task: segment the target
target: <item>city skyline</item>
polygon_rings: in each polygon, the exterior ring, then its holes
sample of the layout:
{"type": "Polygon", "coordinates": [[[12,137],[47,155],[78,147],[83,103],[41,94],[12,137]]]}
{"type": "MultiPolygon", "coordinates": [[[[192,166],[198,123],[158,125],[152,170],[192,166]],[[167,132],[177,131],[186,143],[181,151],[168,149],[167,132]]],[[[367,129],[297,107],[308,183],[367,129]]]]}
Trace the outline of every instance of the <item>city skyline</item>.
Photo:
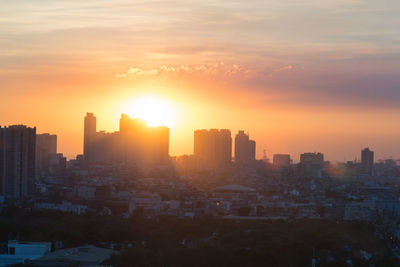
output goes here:
{"type": "Polygon", "coordinates": [[[122,113],[119,122],[119,130],[111,133],[103,131],[97,131],[97,119],[94,114],[87,112],[84,121],[84,151],[83,155],[84,159],[87,163],[107,164],[116,163],[125,163],[141,165],[144,164],[167,164],[169,161],[169,128],[164,126],[148,126],[147,122],[139,118],[131,118],[127,115],[122,113]]]}
{"type": "Polygon", "coordinates": [[[324,151],[328,160],[353,160],[361,147],[370,146],[374,148],[377,158],[400,157],[400,127],[397,123],[400,76],[398,65],[400,49],[397,38],[399,34],[398,2],[393,0],[375,1],[319,1],[313,0],[295,1],[253,1],[249,4],[236,1],[203,1],[199,2],[175,1],[147,1],[143,3],[121,0],[110,2],[91,0],[83,2],[26,0],[22,3],[11,1],[1,3],[0,46],[0,95],[4,101],[0,108],[0,121],[3,126],[18,123],[37,126],[40,132],[58,133],[60,150],[70,157],[82,152],[82,130],[78,122],[88,109],[103,119],[98,127],[110,132],[119,129],[116,120],[137,98],[149,96],[164,99],[174,107],[179,119],[170,126],[172,155],[187,154],[192,146],[192,133],[195,129],[226,128],[234,132],[245,128],[257,142],[257,158],[262,158],[264,149],[270,158],[273,153],[291,153],[296,160],[303,151],[324,151]]]}
{"type": "Polygon", "coordinates": [[[0,266],[192,266],[277,266],[400,266],[400,0],[145,0],[36,0],[0,1],[0,266]]]}
{"type": "MultiPolygon", "coordinates": [[[[138,117],[131,117],[122,112],[119,121],[119,130],[112,132],[107,132],[102,129],[97,129],[97,118],[93,112],[87,112],[84,118],[82,153],[78,153],[71,156],[66,156],[67,159],[74,159],[81,155],[87,162],[113,162],[112,158],[115,157],[115,151],[119,150],[121,146],[120,141],[116,141],[121,135],[121,127],[123,127],[124,139],[132,138],[132,136],[128,137],[126,133],[132,131],[131,127],[144,127],[152,131],[163,128],[167,130],[167,147],[165,148],[169,157],[192,155],[208,158],[213,157],[220,157],[218,151],[208,148],[202,148],[202,152],[199,152],[199,145],[204,146],[205,142],[208,142],[213,134],[215,139],[220,133],[230,138],[229,145],[229,149],[232,161],[239,163],[241,162],[247,164],[252,162],[251,158],[258,160],[263,160],[267,159],[270,163],[274,163],[276,157],[288,156],[291,163],[301,163],[302,157],[306,154],[311,154],[318,153],[324,156],[325,152],[321,151],[305,150],[299,153],[298,158],[292,153],[283,154],[278,152],[267,155],[266,150],[262,150],[263,157],[256,157],[257,153],[261,154],[256,147],[257,142],[254,140],[250,140],[248,131],[242,130],[238,130],[233,140],[230,129],[219,129],[215,128],[203,129],[195,129],[193,132],[194,136],[192,150],[188,153],[176,155],[169,153],[171,149],[169,128],[163,125],[159,126],[149,126],[146,121],[138,117]],[[90,152],[88,147],[95,145],[99,147],[94,150],[113,149],[109,160],[104,159],[104,155],[100,156],[98,152],[90,152]],[[202,137],[202,142],[198,141],[200,136],[210,135],[207,140],[202,137]],[[247,159],[238,159],[236,155],[241,155],[247,159]],[[87,158],[89,154],[91,158],[99,158],[95,161],[87,158]],[[94,138],[97,141],[89,141],[94,138]],[[196,138],[197,140],[197,151],[196,148],[196,138]],[[204,153],[204,149],[209,151],[204,153]]],[[[65,156],[58,148],[57,133],[51,134],[38,132],[37,134],[40,142],[47,142],[46,146],[53,150],[50,154],[55,154],[65,156]],[[51,142],[49,138],[53,139],[51,142]]],[[[352,162],[363,163],[364,152],[369,150],[369,146],[360,147],[361,153],[356,154],[353,159],[333,160],[326,158],[326,160],[339,163],[352,162]]],[[[12,124],[4,127],[13,127],[18,126],[31,127],[20,124],[12,124]]],[[[392,156],[384,158],[377,158],[376,162],[381,160],[392,159],[396,160],[392,156]]],[[[150,141],[154,133],[146,137],[146,142],[150,141]]],[[[372,151],[372,165],[375,161],[372,151]]],[[[221,165],[223,160],[215,166],[221,165]]],[[[163,130],[155,135],[162,134],[163,130]]],[[[143,155],[139,158],[148,158],[143,155]]],[[[276,159],[279,161],[284,159],[276,159]]],[[[288,159],[283,160],[288,162],[288,159]]]]}

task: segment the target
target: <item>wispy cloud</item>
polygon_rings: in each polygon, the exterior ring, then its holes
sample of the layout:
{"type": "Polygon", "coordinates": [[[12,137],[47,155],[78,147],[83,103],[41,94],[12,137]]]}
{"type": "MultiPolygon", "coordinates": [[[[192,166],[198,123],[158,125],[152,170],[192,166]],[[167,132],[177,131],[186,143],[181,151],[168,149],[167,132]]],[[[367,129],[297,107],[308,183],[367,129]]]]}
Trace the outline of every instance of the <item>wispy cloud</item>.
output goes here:
{"type": "Polygon", "coordinates": [[[115,76],[116,79],[130,79],[141,78],[145,76],[156,76],[164,78],[172,77],[180,77],[201,76],[210,78],[212,77],[220,79],[230,78],[247,79],[253,78],[258,75],[256,71],[239,66],[240,65],[232,64],[233,65],[222,63],[212,64],[188,65],[172,66],[164,65],[158,68],[154,69],[144,69],[137,67],[130,67],[126,72],[122,73],[117,73],[115,76]]]}
{"type": "Polygon", "coordinates": [[[26,80],[27,73],[40,72],[45,77],[50,73],[63,78],[67,71],[114,81],[142,79],[188,79],[196,78],[227,81],[233,83],[245,92],[262,92],[266,95],[281,94],[283,100],[302,103],[334,103],[338,105],[372,103],[382,106],[400,100],[399,83],[400,72],[398,66],[400,51],[399,39],[400,5],[398,0],[271,0],[252,0],[245,2],[238,0],[216,1],[209,0],[199,1],[167,0],[163,1],[97,0],[78,1],[57,0],[0,1],[0,84],[15,84],[23,88],[27,88],[23,81],[33,88],[40,88],[47,79],[40,77],[40,85],[26,80]]]}

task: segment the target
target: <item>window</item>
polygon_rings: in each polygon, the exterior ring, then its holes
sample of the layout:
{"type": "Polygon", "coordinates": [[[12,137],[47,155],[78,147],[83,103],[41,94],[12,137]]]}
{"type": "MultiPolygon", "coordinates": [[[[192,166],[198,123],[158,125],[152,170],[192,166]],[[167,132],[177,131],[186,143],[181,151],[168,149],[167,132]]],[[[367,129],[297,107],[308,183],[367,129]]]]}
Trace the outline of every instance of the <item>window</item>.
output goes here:
{"type": "Polygon", "coordinates": [[[9,254],[11,255],[15,255],[15,247],[9,247],[9,254]]]}

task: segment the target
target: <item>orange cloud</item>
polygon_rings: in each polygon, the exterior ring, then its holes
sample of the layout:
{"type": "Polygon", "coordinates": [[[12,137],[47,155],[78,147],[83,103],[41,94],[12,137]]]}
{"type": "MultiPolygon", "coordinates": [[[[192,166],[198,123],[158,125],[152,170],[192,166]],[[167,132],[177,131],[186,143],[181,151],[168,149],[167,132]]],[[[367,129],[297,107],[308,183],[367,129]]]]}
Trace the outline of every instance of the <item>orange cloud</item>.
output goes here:
{"type": "Polygon", "coordinates": [[[257,72],[253,70],[242,67],[236,64],[226,64],[222,62],[221,63],[213,64],[188,65],[172,66],[164,65],[156,69],[144,69],[137,67],[130,67],[126,72],[122,73],[117,73],[115,76],[116,79],[132,79],[149,76],[155,76],[163,78],[173,77],[196,76],[216,77],[221,78],[229,78],[248,79],[253,78],[257,76],[257,72]]]}
{"type": "Polygon", "coordinates": [[[293,70],[294,67],[291,65],[286,65],[288,66],[284,66],[274,70],[268,75],[268,77],[272,77],[273,75],[277,73],[284,72],[288,71],[293,70]]]}

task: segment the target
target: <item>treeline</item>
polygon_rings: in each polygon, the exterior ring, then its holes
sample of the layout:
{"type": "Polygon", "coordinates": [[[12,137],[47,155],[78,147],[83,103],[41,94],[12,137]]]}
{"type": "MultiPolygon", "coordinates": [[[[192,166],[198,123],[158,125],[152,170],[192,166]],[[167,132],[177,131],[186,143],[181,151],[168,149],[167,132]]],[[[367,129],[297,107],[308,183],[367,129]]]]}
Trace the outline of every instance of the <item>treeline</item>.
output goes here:
{"type": "Polygon", "coordinates": [[[342,266],[350,258],[353,262],[353,266],[369,266],[372,262],[377,266],[398,266],[390,254],[390,249],[384,241],[376,237],[372,226],[364,223],[339,223],[321,220],[301,220],[293,222],[275,221],[238,221],[213,218],[181,219],[170,217],[162,217],[157,220],[149,220],[139,216],[125,219],[118,217],[88,214],[81,216],[59,213],[35,212],[15,208],[2,211],[0,217],[0,240],[5,241],[16,236],[25,241],[62,241],[68,247],[90,244],[107,246],[112,243],[122,252],[109,261],[116,266],[310,266],[314,254],[319,266],[342,266]],[[372,255],[369,260],[362,259],[364,251],[372,255]]]}

